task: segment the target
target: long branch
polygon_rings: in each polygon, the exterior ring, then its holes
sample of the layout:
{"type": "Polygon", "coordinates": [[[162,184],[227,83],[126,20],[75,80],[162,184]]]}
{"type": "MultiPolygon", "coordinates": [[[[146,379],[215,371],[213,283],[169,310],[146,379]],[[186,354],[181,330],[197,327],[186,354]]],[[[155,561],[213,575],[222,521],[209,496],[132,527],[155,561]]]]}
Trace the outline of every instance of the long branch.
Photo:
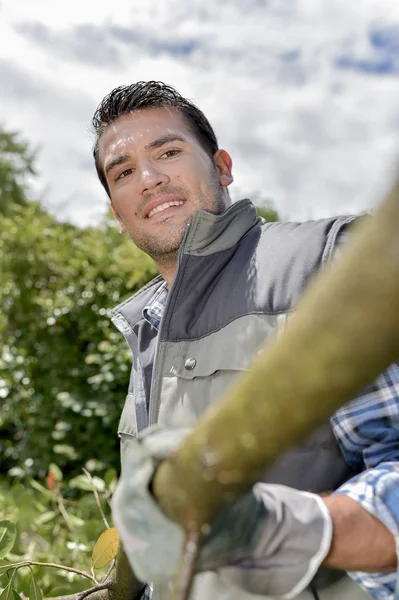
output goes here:
{"type": "Polygon", "coordinates": [[[102,582],[88,589],[81,592],[76,595],[76,600],[83,600],[89,596],[95,593],[96,594],[101,591],[109,590],[111,586],[110,582],[102,582]]]}
{"type": "Polygon", "coordinates": [[[103,582],[97,583],[92,587],[86,590],[74,594],[50,598],[46,600],[83,600],[88,597],[91,600],[138,600],[143,589],[143,583],[137,580],[131,569],[126,556],[121,545],[120,545],[116,561],[116,567],[110,578],[103,582]]]}
{"type": "Polygon", "coordinates": [[[222,400],[208,410],[178,451],[159,466],[153,482],[154,493],[165,512],[188,531],[211,521],[224,504],[232,501],[258,479],[279,455],[301,442],[315,427],[324,422],[341,406],[351,399],[399,356],[399,179],[386,200],[373,218],[367,219],[354,234],[338,265],[324,271],[310,287],[284,333],[258,358],[250,372],[244,375],[222,400]]]}
{"type": "MultiPolygon", "coordinates": [[[[214,407],[209,410],[177,453],[162,463],[156,473],[153,485],[154,492],[165,512],[189,530],[211,521],[223,504],[231,501],[252,484],[263,470],[286,450],[298,443],[313,429],[347,401],[399,356],[399,196],[399,180],[386,203],[354,239],[338,266],[322,276],[308,292],[284,335],[268,348],[249,374],[214,407]],[[203,477],[204,473],[210,469],[213,477],[203,477]]],[[[96,600],[129,600],[142,586],[133,575],[122,549],[114,580],[97,592],[96,600]]],[[[181,581],[191,581],[189,575],[181,581]]],[[[79,600],[76,595],[68,598],[79,600]]]]}
{"type": "Polygon", "coordinates": [[[24,567],[32,566],[36,566],[54,568],[74,573],[88,579],[93,583],[97,585],[97,580],[93,576],[86,572],[70,567],[54,563],[50,563],[31,561],[22,561],[24,562],[17,563],[13,566],[17,569],[24,567]]]}

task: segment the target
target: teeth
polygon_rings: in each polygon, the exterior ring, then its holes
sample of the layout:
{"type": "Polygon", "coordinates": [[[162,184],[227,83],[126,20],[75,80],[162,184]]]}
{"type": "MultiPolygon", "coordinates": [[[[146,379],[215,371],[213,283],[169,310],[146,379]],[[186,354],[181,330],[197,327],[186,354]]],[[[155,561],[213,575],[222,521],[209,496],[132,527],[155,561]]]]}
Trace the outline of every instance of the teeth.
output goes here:
{"type": "Polygon", "coordinates": [[[148,213],[148,218],[152,217],[155,214],[164,210],[169,207],[174,206],[181,206],[183,203],[183,201],[172,201],[174,202],[169,202],[162,204],[151,210],[149,214],[148,213]]]}

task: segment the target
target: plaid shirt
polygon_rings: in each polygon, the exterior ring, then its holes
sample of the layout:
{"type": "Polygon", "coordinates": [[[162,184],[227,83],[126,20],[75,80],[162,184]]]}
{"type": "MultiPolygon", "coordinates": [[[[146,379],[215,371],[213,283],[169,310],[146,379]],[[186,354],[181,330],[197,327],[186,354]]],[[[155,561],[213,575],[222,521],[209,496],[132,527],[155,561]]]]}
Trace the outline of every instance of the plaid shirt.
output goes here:
{"type": "MultiPolygon", "coordinates": [[[[394,363],[354,400],[337,411],[331,419],[332,427],[346,461],[351,467],[366,469],[345,483],[334,493],[349,496],[382,521],[393,534],[399,549],[399,364],[394,363]]],[[[348,574],[373,597],[379,600],[399,600],[399,570],[398,573],[368,573],[354,572],[348,574]]],[[[143,310],[143,315],[152,325],[158,329],[164,312],[168,291],[166,281],[143,310]]],[[[150,600],[152,593],[151,586],[147,586],[141,600],[150,600]]]]}

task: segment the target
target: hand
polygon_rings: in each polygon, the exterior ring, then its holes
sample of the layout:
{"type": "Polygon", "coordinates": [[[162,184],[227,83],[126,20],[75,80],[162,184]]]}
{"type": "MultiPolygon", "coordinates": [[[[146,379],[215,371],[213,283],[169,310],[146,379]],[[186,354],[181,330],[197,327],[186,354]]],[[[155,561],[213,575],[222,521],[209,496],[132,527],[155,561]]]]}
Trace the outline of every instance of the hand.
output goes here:
{"type": "Polygon", "coordinates": [[[258,483],[248,492],[231,505],[223,509],[213,524],[210,534],[204,539],[198,567],[199,571],[213,570],[232,584],[252,594],[264,596],[279,596],[287,599],[295,597],[309,585],[329,551],[332,538],[332,521],[327,508],[319,496],[280,485],[258,483]]]}
{"type": "Polygon", "coordinates": [[[171,579],[179,562],[184,542],[184,532],[181,526],[166,517],[150,492],[149,488],[156,466],[179,446],[191,429],[165,430],[155,426],[147,429],[136,438],[130,442],[125,460],[126,467],[114,494],[112,501],[113,520],[119,532],[124,549],[135,575],[143,582],[160,582],[171,579]]]}
{"type": "MultiPolygon", "coordinates": [[[[197,571],[212,570],[235,585],[253,594],[293,597],[301,592],[310,582],[329,550],[332,534],[332,524],[327,508],[318,496],[294,490],[285,486],[259,483],[230,506],[225,507],[212,525],[211,532],[204,538],[197,571]]],[[[124,548],[136,575],[143,581],[159,582],[171,579],[178,564],[183,547],[184,535],[182,528],[165,516],[149,491],[149,485],[157,464],[179,446],[190,430],[163,430],[153,427],[144,432],[132,446],[131,455],[127,462],[128,468],[119,484],[113,500],[113,516],[120,533],[124,548]]]]}

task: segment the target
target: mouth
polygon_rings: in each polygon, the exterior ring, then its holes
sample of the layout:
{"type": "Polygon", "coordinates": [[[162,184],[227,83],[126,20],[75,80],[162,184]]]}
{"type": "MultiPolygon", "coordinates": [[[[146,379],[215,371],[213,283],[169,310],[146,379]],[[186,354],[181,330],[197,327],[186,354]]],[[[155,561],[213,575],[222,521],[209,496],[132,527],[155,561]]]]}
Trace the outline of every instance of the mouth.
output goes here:
{"type": "Polygon", "coordinates": [[[183,200],[177,198],[168,200],[164,197],[150,203],[147,208],[146,213],[146,218],[152,218],[156,215],[165,215],[175,211],[178,208],[184,204],[183,200]]]}

